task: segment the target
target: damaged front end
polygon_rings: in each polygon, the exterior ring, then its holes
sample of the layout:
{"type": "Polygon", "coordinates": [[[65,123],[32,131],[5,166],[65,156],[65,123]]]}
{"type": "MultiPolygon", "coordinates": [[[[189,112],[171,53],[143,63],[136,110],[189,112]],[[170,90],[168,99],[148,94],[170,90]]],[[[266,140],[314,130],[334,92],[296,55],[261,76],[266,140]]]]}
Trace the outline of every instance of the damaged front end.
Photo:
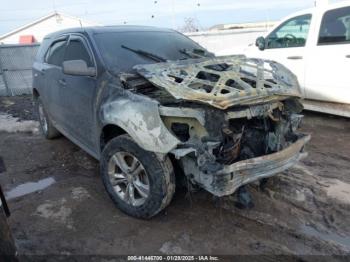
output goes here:
{"type": "MultiPolygon", "coordinates": [[[[179,61],[135,66],[137,74],[122,74],[120,77],[125,89],[139,97],[145,96],[158,104],[158,115],[153,117],[162,121],[157,121],[157,126],[152,125],[151,129],[160,128],[159,139],[167,137],[173,139],[165,151],[156,146],[164,142],[153,137],[154,143],[153,149],[150,140],[145,141],[137,138],[139,130],[136,123],[130,126],[132,135],[141,147],[154,152],[174,155],[189,180],[217,196],[231,195],[241,186],[254,181],[274,175],[288,168],[305,156],[304,147],[311,136],[298,133],[297,129],[302,119],[299,86],[295,76],[283,66],[271,61],[247,58],[243,56],[229,56],[227,57],[192,59],[179,61]]],[[[151,117],[144,112],[139,112],[137,118],[142,127],[151,125],[141,123],[151,117]]],[[[143,100],[147,104],[150,100],[143,100]]]]}

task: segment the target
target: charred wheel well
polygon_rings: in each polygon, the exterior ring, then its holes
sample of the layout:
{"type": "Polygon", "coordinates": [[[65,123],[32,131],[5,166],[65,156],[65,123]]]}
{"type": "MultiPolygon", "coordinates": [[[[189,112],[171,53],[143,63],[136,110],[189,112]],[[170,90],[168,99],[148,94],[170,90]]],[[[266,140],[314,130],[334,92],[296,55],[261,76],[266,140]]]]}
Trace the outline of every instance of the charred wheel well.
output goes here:
{"type": "Polygon", "coordinates": [[[102,151],[106,144],[112,139],[116,137],[127,133],[125,130],[116,125],[112,124],[108,124],[103,127],[100,137],[100,150],[102,151]]]}

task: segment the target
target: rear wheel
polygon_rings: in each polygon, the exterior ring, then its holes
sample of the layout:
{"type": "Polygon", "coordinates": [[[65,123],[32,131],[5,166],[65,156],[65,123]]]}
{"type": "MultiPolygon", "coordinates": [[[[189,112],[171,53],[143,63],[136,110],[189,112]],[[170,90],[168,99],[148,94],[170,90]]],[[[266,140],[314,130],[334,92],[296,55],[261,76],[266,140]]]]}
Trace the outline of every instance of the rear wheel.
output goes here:
{"type": "Polygon", "coordinates": [[[101,173],[104,185],[108,193],[118,208],[127,214],[139,218],[149,218],[155,215],[167,206],[170,202],[175,191],[175,178],[173,168],[170,159],[166,156],[163,160],[154,153],[146,151],[141,148],[127,135],[122,135],[109,141],[102,153],[101,162],[101,173]]]}
{"type": "Polygon", "coordinates": [[[60,132],[54,127],[45,110],[42,102],[39,96],[35,101],[35,107],[39,122],[40,126],[41,133],[48,139],[52,139],[57,137],[60,136],[60,132]]]}

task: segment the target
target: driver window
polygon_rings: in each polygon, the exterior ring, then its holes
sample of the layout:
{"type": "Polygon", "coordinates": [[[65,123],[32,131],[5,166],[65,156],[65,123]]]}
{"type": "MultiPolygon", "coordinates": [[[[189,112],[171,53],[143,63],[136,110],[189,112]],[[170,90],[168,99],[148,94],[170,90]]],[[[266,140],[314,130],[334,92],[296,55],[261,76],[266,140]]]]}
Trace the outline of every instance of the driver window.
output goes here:
{"type": "Polygon", "coordinates": [[[62,65],[64,53],[65,52],[66,40],[61,40],[53,43],[49,49],[46,55],[45,60],[46,63],[54,65],[61,67],[62,65]]]}
{"type": "Polygon", "coordinates": [[[308,15],[304,15],[292,18],[288,20],[272,32],[267,38],[266,49],[280,48],[301,47],[305,46],[308,34],[311,21],[311,14],[306,14],[308,15]]]}
{"type": "Polygon", "coordinates": [[[80,38],[71,38],[66,48],[64,59],[64,61],[73,60],[84,60],[87,64],[88,67],[93,67],[94,65],[93,61],[89,53],[84,44],[80,38]]]}

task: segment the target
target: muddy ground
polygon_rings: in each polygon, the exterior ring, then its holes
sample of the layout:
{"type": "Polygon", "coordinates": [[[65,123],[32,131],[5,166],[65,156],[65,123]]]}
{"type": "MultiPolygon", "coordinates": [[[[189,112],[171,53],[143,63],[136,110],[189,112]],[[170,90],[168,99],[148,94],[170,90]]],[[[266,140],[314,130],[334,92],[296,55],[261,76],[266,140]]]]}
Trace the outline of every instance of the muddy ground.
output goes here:
{"type": "Polygon", "coordinates": [[[0,182],[6,192],[12,215],[9,221],[20,255],[58,255],[183,254],[254,255],[255,260],[274,261],[274,255],[287,255],[284,259],[303,261],[345,261],[350,258],[350,123],[348,119],[306,112],[302,130],[313,135],[308,147],[309,157],[289,170],[269,180],[264,191],[255,186],[250,186],[249,190],[254,198],[255,208],[248,210],[237,209],[234,204],[235,196],[226,197],[217,201],[210,194],[203,191],[189,194],[182,190],[178,190],[168,209],[148,221],[133,219],[115,208],[104,189],[98,171],[98,162],[64,137],[50,141],[41,137],[36,128],[37,123],[29,121],[33,118],[30,100],[27,96],[15,98],[0,98],[0,111],[20,118],[14,119],[7,115],[0,117],[0,153],[6,169],[0,176],[0,182]]]}

